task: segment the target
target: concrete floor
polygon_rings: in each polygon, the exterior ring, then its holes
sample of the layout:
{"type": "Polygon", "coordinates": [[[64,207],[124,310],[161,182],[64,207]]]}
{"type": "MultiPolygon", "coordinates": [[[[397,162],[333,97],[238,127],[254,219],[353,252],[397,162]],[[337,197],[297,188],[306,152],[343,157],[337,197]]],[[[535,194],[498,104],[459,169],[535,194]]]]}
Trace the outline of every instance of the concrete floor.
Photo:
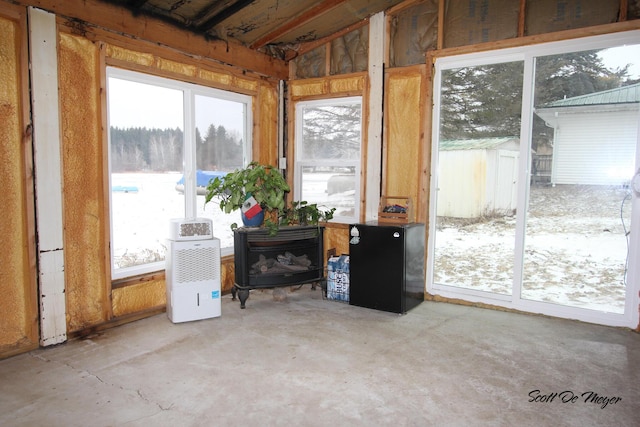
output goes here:
{"type": "Polygon", "coordinates": [[[636,426],[640,425],[640,334],[625,330],[549,318],[427,301],[403,316],[322,300],[320,289],[312,291],[308,285],[288,294],[286,302],[275,301],[270,291],[252,291],[245,311],[228,295],[223,298],[222,317],[173,325],[164,314],[108,330],[98,335],[0,361],[0,425],[7,426],[354,426],[636,426]]]}

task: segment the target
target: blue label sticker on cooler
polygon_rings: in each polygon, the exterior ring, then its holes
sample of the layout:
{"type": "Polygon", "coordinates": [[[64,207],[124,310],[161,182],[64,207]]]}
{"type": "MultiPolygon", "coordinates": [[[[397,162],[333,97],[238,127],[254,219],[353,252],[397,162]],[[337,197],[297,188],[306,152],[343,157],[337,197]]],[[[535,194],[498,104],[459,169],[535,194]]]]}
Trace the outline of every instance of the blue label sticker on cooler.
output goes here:
{"type": "Polygon", "coordinates": [[[212,291],[211,295],[212,299],[215,299],[220,297],[220,291],[216,290],[214,291],[212,291]]]}

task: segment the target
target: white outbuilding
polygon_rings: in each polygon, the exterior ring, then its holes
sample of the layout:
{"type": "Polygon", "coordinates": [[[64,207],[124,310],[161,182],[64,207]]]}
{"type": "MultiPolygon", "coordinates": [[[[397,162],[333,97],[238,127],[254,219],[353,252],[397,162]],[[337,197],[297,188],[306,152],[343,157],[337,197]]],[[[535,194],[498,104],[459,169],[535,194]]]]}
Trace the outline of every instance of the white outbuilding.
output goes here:
{"type": "Polygon", "coordinates": [[[515,137],[484,138],[440,141],[438,165],[438,187],[437,216],[464,218],[474,218],[489,215],[512,213],[516,208],[518,166],[520,139],[515,137]]]}
{"type": "Polygon", "coordinates": [[[560,100],[545,105],[535,111],[554,131],[551,184],[610,185],[623,185],[633,176],[634,159],[640,124],[640,83],[614,89],[560,100]]]}

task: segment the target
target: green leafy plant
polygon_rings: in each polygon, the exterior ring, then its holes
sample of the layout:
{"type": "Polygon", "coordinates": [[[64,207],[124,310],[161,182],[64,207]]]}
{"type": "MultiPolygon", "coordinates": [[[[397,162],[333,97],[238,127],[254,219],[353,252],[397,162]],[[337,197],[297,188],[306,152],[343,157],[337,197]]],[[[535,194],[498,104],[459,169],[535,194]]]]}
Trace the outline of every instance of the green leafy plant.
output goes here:
{"type": "MultiPolygon", "coordinates": [[[[220,209],[226,213],[230,213],[241,208],[248,194],[252,195],[265,212],[265,226],[271,230],[275,227],[276,232],[278,223],[271,220],[270,216],[272,212],[276,218],[279,211],[285,209],[285,195],[291,189],[278,169],[270,165],[263,165],[257,162],[252,162],[245,168],[236,170],[227,174],[224,178],[215,177],[206,187],[205,204],[216,198],[219,202],[220,209]]],[[[237,228],[237,224],[233,223],[232,229],[237,228]]]]}
{"type": "Polygon", "coordinates": [[[316,225],[322,221],[328,221],[333,218],[333,215],[336,209],[332,208],[327,210],[320,209],[316,203],[310,204],[306,201],[292,201],[290,207],[286,207],[280,211],[280,216],[279,221],[281,225],[293,225],[297,224],[302,225],[316,225]]]}

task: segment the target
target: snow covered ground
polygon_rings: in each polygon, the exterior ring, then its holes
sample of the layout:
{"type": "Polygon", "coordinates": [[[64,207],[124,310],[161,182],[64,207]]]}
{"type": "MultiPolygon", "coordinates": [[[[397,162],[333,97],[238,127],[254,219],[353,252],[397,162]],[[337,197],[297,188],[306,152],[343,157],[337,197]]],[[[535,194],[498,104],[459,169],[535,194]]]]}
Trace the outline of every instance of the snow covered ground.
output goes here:
{"type": "MultiPolygon", "coordinates": [[[[531,190],[529,211],[525,241],[523,298],[616,313],[623,313],[625,298],[625,267],[627,260],[627,239],[621,218],[622,201],[629,194],[628,190],[617,187],[583,186],[562,186],[550,187],[534,186],[531,190]]],[[[495,293],[510,294],[513,274],[515,231],[515,217],[507,216],[487,219],[482,222],[439,217],[436,237],[435,282],[495,293]]],[[[631,201],[627,198],[622,214],[628,232],[631,214],[631,201]]]]}
{"type": "MultiPolygon", "coordinates": [[[[176,190],[176,184],[183,174],[176,172],[166,173],[128,173],[112,174],[112,216],[116,225],[113,230],[113,245],[116,266],[122,267],[163,260],[166,252],[166,240],[169,234],[169,220],[173,218],[182,218],[185,214],[185,204],[184,195],[176,190]]],[[[339,207],[336,216],[340,213],[346,215],[353,212],[353,191],[328,195],[326,191],[329,178],[336,174],[326,173],[316,173],[307,176],[308,191],[305,195],[310,203],[316,202],[320,207],[325,203],[339,207]]],[[[242,226],[240,214],[238,210],[227,215],[221,212],[215,199],[205,206],[204,195],[197,195],[197,216],[213,219],[214,236],[220,239],[222,248],[233,247],[233,233],[231,229],[232,222],[242,226]]]]}
{"type": "MultiPolygon", "coordinates": [[[[112,215],[115,226],[112,231],[115,260],[116,264],[122,267],[148,262],[159,261],[165,258],[166,240],[169,235],[169,220],[173,218],[183,218],[185,214],[185,204],[184,195],[176,190],[176,183],[182,177],[182,173],[124,173],[112,175],[112,189],[121,186],[127,188],[135,187],[137,192],[112,191],[112,215]]],[[[221,239],[222,247],[233,245],[233,234],[229,225],[234,222],[241,223],[240,214],[236,212],[227,216],[221,213],[215,202],[208,203],[205,209],[203,195],[198,195],[197,200],[197,216],[212,218],[214,225],[214,236],[221,239]]]]}

